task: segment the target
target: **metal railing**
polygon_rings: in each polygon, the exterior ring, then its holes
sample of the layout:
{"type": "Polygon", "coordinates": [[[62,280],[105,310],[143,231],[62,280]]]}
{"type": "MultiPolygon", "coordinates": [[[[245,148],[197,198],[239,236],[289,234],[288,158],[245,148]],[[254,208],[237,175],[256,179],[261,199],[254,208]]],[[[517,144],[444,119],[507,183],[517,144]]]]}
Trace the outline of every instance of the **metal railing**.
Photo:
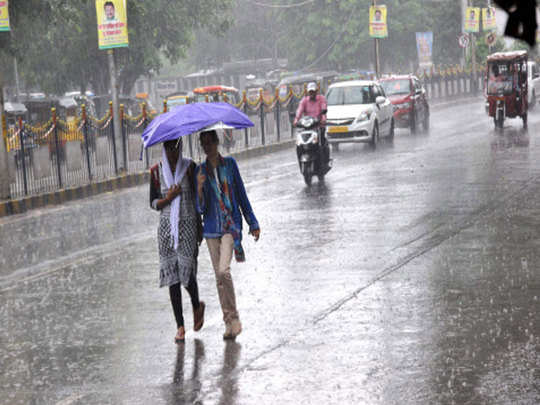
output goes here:
{"type": "MultiPolygon", "coordinates": [[[[83,105],[79,117],[64,121],[58,118],[53,108],[51,112],[51,120],[40,126],[25,125],[20,118],[17,127],[9,129],[6,141],[10,178],[10,197],[15,198],[35,195],[80,186],[125,174],[143,172],[161,159],[161,149],[159,145],[143,150],[141,135],[152,118],[143,104],[142,114],[132,117],[124,113],[122,106],[120,110],[121,128],[121,136],[114,137],[112,108],[100,119],[88,115],[83,105]]],[[[222,153],[227,154],[279,142],[283,139],[283,135],[290,132],[289,114],[286,109],[276,107],[271,108],[265,103],[250,104],[245,97],[240,106],[254,122],[255,126],[246,130],[227,130],[219,134],[222,153]]],[[[184,154],[198,161],[202,160],[202,156],[198,141],[194,134],[185,138],[184,154]]]]}
{"type": "MultiPolygon", "coordinates": [[[[107,114],[100,119],[90,116],[82,105],[80,116],[64,121],[58,118],[53,108],[49,122],[39,126],[24,125],[20,119],[16,128],[11,128],[5,140],[8,152],[10,179],[10,191],[11,199],[80,186],[129,173],[138,173],[146,170],[161,159],[161,146],[155,146],[143,151],[141,135],[153,117],[147,111],[143,103],[141,115],[133,117],[125,113],[122,105],[120,109],[121,134],[116,138],[113,128],[113,111],[111,102],[107,114]]],[[[254,127],[244,130],[226,130],[219,134],[222,154],[227,154],[290,140],[293,136],[291,124],[298,102],[306,93],[305,85],[297,94],[290,85],[285,95],[280,95],[277,88],[274,95],[265,95],[261,89],[257,97],[248,99],[244,90],[241,101],[233,105],[244,111],[254,123],[254,127]]],[[[477,93],[483,87],[484,73],[478,72],[475,81],[472,72],[454,68],[421,73],[417,75],[423,83],[430,99],[448,98],[477,93]]],[[[184,154],[197,161],[203,159],[196,135],[185,137],[184,154]]],[[[228,102],[227,97],[223,95],[223,99],[228,102]]]]}

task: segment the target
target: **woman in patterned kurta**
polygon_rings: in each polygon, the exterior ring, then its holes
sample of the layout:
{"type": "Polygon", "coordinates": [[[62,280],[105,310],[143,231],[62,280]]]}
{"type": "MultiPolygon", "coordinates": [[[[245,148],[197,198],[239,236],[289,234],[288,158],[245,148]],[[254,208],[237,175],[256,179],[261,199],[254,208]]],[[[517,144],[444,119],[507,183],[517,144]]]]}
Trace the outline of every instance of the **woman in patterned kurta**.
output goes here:
{"type": "Polygon", "coordinates": [[[194,331],[201,330],[204,320],[205,303],[199,300],[197,280],[197,267],[198,245],[202,240],[201,221],[195,206],[195,163],[190,159],[182,158],[182,139],[164,142],[162,161],[151,168],[150,191],[150,204],[153,209],[160,211],[160,218],[158,230],[158,243],[160,263],[160,287],[168,286],[172,305],[178,329],[175,339],[177,343],[185,340],[185,331],[182,307],[181,284],[185,287],[190,296],[193,308],[194,318],[194,331]]]}

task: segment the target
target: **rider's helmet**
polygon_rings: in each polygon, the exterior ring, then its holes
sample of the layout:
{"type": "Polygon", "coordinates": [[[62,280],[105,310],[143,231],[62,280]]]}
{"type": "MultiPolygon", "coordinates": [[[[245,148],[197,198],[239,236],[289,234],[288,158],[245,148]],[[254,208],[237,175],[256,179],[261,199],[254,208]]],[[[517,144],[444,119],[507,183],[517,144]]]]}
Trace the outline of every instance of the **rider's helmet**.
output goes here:
{"type": "Polygon", "coordinates": [[[314,82],[310,82],[307,86],[307,92],[309,93],[311,91],[315,91],[316,93],[317,89],[317,84],[314,82]]]}

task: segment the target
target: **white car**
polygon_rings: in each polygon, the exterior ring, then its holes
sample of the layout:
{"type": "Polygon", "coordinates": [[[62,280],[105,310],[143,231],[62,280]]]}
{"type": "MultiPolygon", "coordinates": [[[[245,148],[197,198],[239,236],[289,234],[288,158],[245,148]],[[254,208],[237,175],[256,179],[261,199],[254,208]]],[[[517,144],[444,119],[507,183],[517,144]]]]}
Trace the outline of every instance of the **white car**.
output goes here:
{"type": "Polygon", "coordinates": [[[528,61],[528,100],[529,108],[532,109],[534,108],[538,101],[538,97],[540,97],[540,69],[536,62],[532,61],[528,61]]]}
{"type": "Polygon", "coordinates": [[[334,83],[328,89],[326,96],[328,104],[327,121],[327,140],[334,148],[341,143],[361,143],[368,142],[375,146],[381,136],[387,135],[392,140],[394,135],[393,107],[390,101],[385,95],[384,91],[380,85],[373,81],[359,80],[334,83]]]}

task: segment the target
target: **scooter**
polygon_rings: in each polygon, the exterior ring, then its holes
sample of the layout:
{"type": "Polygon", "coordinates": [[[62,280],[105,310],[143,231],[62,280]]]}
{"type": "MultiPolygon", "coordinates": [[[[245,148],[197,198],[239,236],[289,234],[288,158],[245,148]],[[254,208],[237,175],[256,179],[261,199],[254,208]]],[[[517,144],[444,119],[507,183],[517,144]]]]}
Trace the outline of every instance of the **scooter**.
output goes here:
{"type": "Polygon", "coordinates": [[[318,176],[319,182],[323,182],[325,174],[331,169],[331,159],[329,159],[329,151],[328,144],[321,145],[322,138],[320,125],[320,121],[316,118],[308,116],[304,116],[296,124],[297,129],[296,134],[296,148],[299,167],[307,186],[311,186],[313,175],[318,176]]]}

